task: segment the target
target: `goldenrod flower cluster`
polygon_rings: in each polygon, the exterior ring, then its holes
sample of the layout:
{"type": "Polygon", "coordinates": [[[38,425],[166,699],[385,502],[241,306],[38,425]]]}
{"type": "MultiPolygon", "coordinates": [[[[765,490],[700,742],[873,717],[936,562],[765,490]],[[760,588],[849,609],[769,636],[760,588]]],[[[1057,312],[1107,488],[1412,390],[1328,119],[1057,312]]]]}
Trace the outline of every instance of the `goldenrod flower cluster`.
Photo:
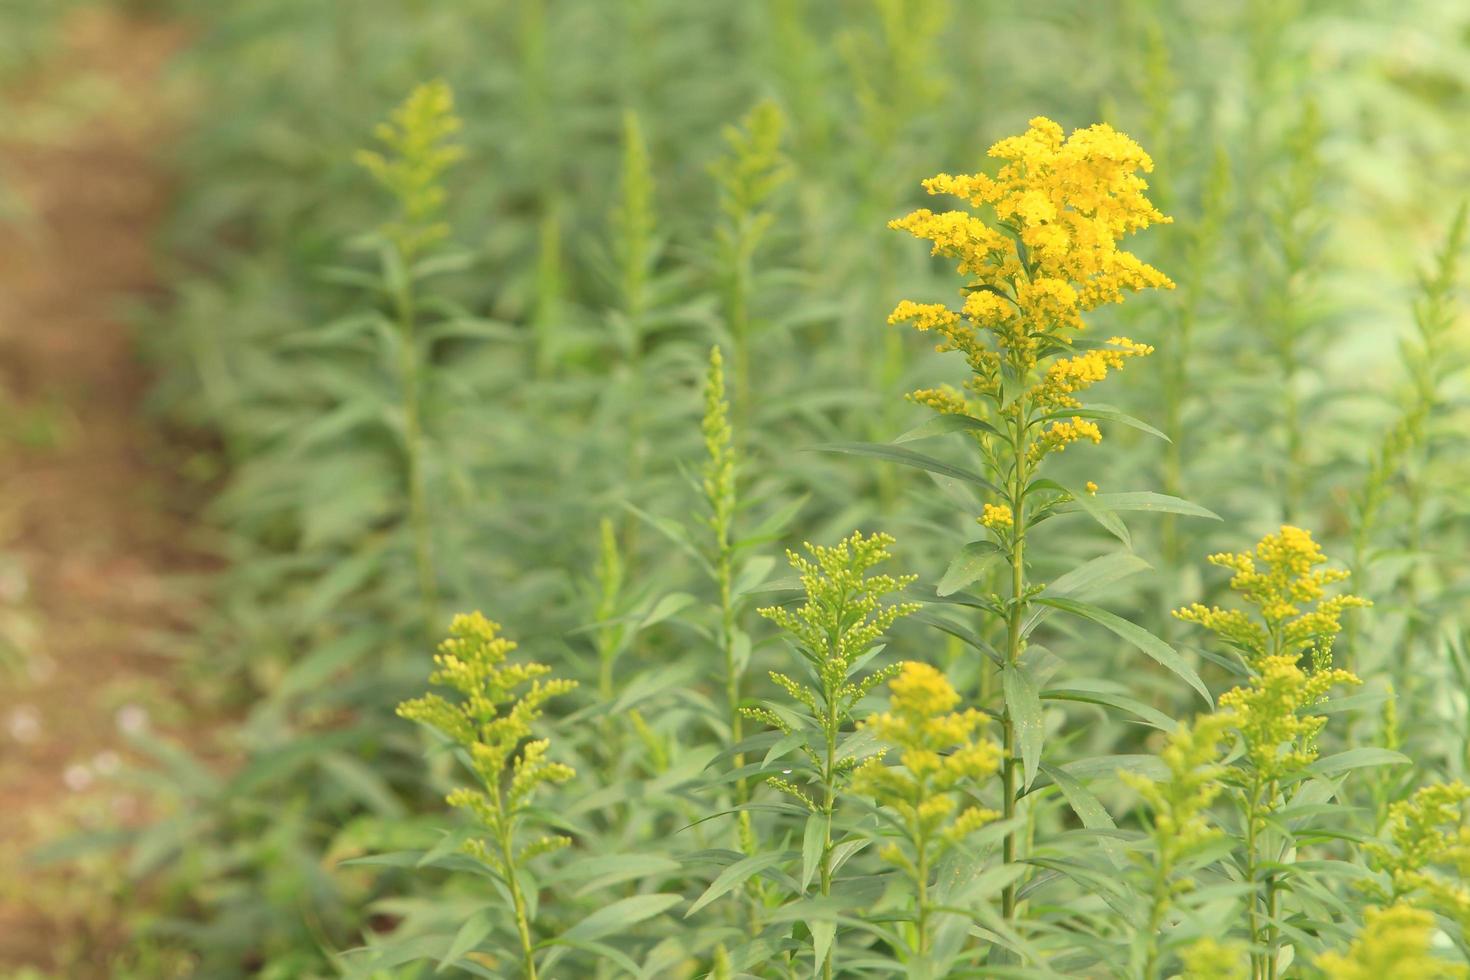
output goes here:
{"type": "Polygon", "coordinates": [[[1266,535],[1252,551],[1211,555],[1209,562],[1234,571],[1230,586],[1247,602],[1259,607],[1264,626],[1243,612],[1195,604],[1174,611],[1176,618],[1202,625],[1245,653],[1250,662],[1274,654],[1310,655],[1315,668],[1330,666],[1333,641],[1341,629],[1341,614],[1349,608],[1370,605],[1367,599],[1347,594],[1326,597],[1326,587],[1349,577],[1347,571],[1317,568],[1327,560],[1309,531],[1284,524],[1277,533],[1266,535]]]}
{"type": "Polygon", "coordinates": [[[701,428],[707,452],[702,474],[702,483],[705,496],[711,507],[709,522],[716,535],[717,545],[722,551],[727,545],[736,505],[735,482],[735,453],[725,385],[722,355],[719,346],[711,347],[704,391],[705,407],[701,428]]]}
{"type": "Polygon", "coordinates": [[[450,625],[450,637],[441,643],[430,682],[451,687],[463,697],[457,704],[433,693],[401,703],[397,715],[430,725],[467,750],[474,771],[484,789],[457,788],[446,797],[449,805],[470,810],[494,836],[496,848],[486,847],[484,841],[471,841],[467,849],[504,873],[508,861],[516,863],[566,844],[568,839],[557,836],[543,837],[510,854],[505,854],[517,822],[529,806],[535,790],[543,784],[565,782],[575,775],[571,767],[547,760],[548,740],[527,740],[546,700],[574,689],[575,681],[559,679],[539,680],[552,670],[540,663],[505,664],[507,657],[518,645],[499,634],[500,626],[478,613],[456,615],[450,625]],[[530,688],[517,693],[528,682],[530,688]]]}
{"type": "Polygon", "coordinates": [[[382,229],[406,262],[449,235],[449,228],[442,218],[447,196],[442,183],[443,174],[464,156],[463,148],[448,142],[463,126],[455,114],[452,91],[446,83],[440,81],[419,85],[391,115],[389,121],[378,126],[375,135],[386,146],[387,154],[362,149],[357,155],[357,162],[394,196],[401,210],[397,219],[382,229]]]}
{"type": "MultiPolygon", "coordinates": [[[[989,149],[990,156],[1005,161],[996,176],[942,174],[923,182],[928,193],[952,195],[994,212],[995,225],[967,211],[919,209],[889,225],[933,242],[932,253],[957,260],[958,272],[973,279],[960,316],[943,305],[902,302],[889,319],[943,334],[940,350],[962,350],[975,376],[975,390],[999,395],[999,365],[1003,358],[1024,377],[1056,342],[1085,327],[1081,313],[1122,299],[1125,291],[1173,286],[1165,275],[1117,245],[1127,234],[1167,220],[1145,197],[1146,183],[1137,173],[1152,170],[1152,161],[1133,140],[1101,123],[1065,137],[1059,124],[1037,116],[1023,135],[1000,140],[989,149]]],[[[1141,345],[1123,344],[1123,356],[1089,360],[1061,388],[1100,381],[1097,367],[1119,366],[1124,355],[1144,353],[1141,345]]]]}
{"type": "Polygon", "coordinates": [[[985,503],[983,509],[982,515],[976,520],[982,525],[998,533],[1011,529],[1014,522],[1014,516],[1010,506],[985,503]]]}
{"type": "MultiPolygon", "coordinates": [[[[880,757],[869,758],[854,774],[854,789],[899,812],[922,862],[928,861],[931,844],[942,850],[997,817],[997,812],[972,805],[960,811],[955,791],[998,772],[1002,752],[995,743],[977,737],[986,720],[978,710],[953,711],[961,699],[943,673],[924,663],[906,662],[891,683],[891,710],[865,718],[863,726],[883,742],[898,749],[900,767],[885,765],[880,757]]],[[[919,869],[897,846],[884,850],[884,857],[916,875],[919,869]]]]}
{"type": "Polygon", "coordinates": [[[1426,903],[1460,922],[1463,928],[1470,929],[1470,866],[1470,814],[1465,806],[1470,799],[1470,786],[1457,781],[1421,787],[1410,799],[1394,803],[1389,809],[1388,834],[1391,844],[1371,843],[1366,848],[1376,868],[1389,874],[1391,889],[1375,888],[1381,895],[1395,899],[1418,893],[1426,903]],[[1434,873],[1436,867],[1452,869],[1450,876],[1434,873]]]}
{"type": "Polygon", "coordinates": [[[1182,952],[1181,957],[1184,969],[1180,977],[1186,980],[1244,980],[1247,974],[1242,947],[1233,943],[1222,943],[1211,937],[1204,937],[1194,942],[1182,952]]]}
{"type": "Polygon", "coordinates": [[[1294,655],[1267,656],[1256,664],[1257,672],[1248,686],[1238,687],[1221,696],[1219,706],[1235,715],[1235,724],[1245,740],[1247,756],[1261,778],[1268,781],[1278,779],[1312,762],[1318,756],[1314,740],[1326,722],[1325,716],[1302,713],[1303,709],[1320,702],[1328,690],[1339,684],[1361,684],[1360,680],[1349,671],[1321,669],[1309,674],[1301,669],[1294,655]]]}
{"type": "Polygon", "coordinates": [[[1095,444],[1101,442],[1102,437],[1101,432],[1096,423],[1075,416],[1069,421],[1058,421],[1052,422],[1030,449],[1031,458],[1035,461],[1052,452],[1064,450],[1066,446],[1078,440],[1087,439],[1095,444]]]}
{"type": "Polygon", "coordinates": [[[1126,358],[1146,356],[1154,352],[1153,346],[1132,341],[1125,337],[1115,336],[1107,341],[1108,346],[1094,349],[1074,356],[1057,360],[1048,366],[1042,381],[1032,388],[1030,393],[1034,405],[1041,409],[1079,408],[1082,404],[1074,394],[1105,379],[1109,370],[1123,368],[1126,358]]]}
{"type": "Polygon", "coordinates": [[[1429,913],[1401,902],[1387,908],[1371,908],[1366,911],[1364,928],[1345,954],[1325,953],[1315,960],[1316,967],[1333,980],[1389,980],[1393,978],[1413,978],[1417,980],[1462,980],[1470,975],[1470,968],[1441,960],[1430,953],[1435,922],[1429,913]]]}
{"type": "Polygon", "coordinates": [[[1138,792],[1151,811],[1154,836],[1160,848],[1159,864],[1167,872],[1189,851],[1218,836],[1219,831],[1210,827],[1207,820],[1208,810],[1222,788],[1220,779],[1227,769],[1221,762],[1221,744],[1237,720],[1231,713],[1219,713],[1199,716],[1193,725],[1181,722],[1171,735],[1160,757],[1168,771],[1168,777],[1158,783],[1134,772],[1119,771],[1119,779],[1138,792]]]}
{"type": "MultiPolygon", "coordinates": [[[[856,663],[875,646],[896,620],[920,609],[919,603],[904,602],[884,604],[885,597],[910,585],[918,576],[868,575],[870,569],[891,557],[887,549],[895,540],[882,532],[866,537],[857,531],[833,548],[805,543],[810,559],[788,551],[788,561],[800,575],[807,600],[795,610],[780,606],[760,608],[758,612],[790,633],[818,676],[819,688],[805,686],[784,673],[770,672],[771,679],[809,712],[830,741],[836,739],[838,727],[870,689],[899,672],[898,664],[857,679],[853,676],[856,663]]],[[[745,708],[742,712],[790,735],[793,729],[787,719],[767,708],[745,708]]],[[[768,781],[816,810],[813,800],[789,782],[778,777],[768,781]]],[[[813,746],[803,746],[816,764],[823,765],[813,746]]],[[[845,771],[858,762],[850,758],[839,767],[845,771]]]]}

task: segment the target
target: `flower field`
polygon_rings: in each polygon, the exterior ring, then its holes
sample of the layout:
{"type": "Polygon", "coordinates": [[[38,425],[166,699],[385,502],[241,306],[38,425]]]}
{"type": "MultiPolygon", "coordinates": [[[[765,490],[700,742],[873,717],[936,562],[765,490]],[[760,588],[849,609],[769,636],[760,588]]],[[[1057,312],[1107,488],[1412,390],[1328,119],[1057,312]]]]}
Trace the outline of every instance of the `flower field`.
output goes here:
{"type": "Polygon", "coordinates": [[[23,296],[44,266],[76,265],[47,301],[1,307],[1,464],[18,518],[1,522],[0,602],[0,778],[17,780],[0,887],[0,970],[18,977],[393,978],[1090,978],[1470,978],[1470,241],[1470,7],[1452,0],[1060,0],[1023,6],[990,0],[582,0],[22,2],[1,15],[0,254],[33,257],[0,281],[23,296]],[[135,173],[146,207],[67,206],[75,173],[135,173]],[[36,534],[96,513],[74,538],[36,534]],[[139,264],[131,277],[102,275],[118,253],[139,264]],[[84,354],[35,353],[37,333],[84,354]],[[85,362],[102,335],[118,352],[85,362]]]}

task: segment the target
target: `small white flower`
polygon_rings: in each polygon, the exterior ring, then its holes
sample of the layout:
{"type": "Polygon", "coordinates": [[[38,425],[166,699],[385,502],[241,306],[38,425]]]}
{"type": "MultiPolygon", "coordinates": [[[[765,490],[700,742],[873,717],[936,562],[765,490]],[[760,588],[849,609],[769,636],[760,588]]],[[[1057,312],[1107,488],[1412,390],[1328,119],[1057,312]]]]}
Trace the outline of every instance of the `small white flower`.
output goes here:
{"type": "Polygon", "coordinates": [[[63,773],[63,782],[71,790],[77,793],[86,789],[94,782],[94,777],[90,768],[82,763],[74,763],[66,767],[63,773]]]}
{"type": "Polygon", "coordinates": [[[126,735],[138,735],[147,730],[149,723],[149,716],[146,709],[136,704],[127,704],[118,709],[115,716],[115,724],[119,731],[126,735]]]}
{"type": "Polygon", "coordinates": [[[21,705],[14,708],[8,713],[5,726],[7,732],[14,740],[23,744],[34,742],[40,737],[42,725],[40,712],[32,705],[21,705]]]}

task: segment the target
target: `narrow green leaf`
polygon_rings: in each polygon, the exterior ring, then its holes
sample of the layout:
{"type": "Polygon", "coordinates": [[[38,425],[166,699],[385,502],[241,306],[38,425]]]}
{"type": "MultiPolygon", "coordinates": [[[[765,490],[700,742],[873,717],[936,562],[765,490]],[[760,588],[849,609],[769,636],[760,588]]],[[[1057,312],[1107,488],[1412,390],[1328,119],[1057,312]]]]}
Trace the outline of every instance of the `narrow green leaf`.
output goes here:
{"type": "Polygon", "coordinates": [[[668,893],[654,893],[625,898],[596,910],[567,930],[560,938],[573,942],[585,942],[622,929],[656,916],[683,901],[682,896],[668,893]]]}
{"type": "Polygon", "coordinates": [[[988,422],[967,415],[946,414],[936,416],[897,437],[894,441],[895,445],[959,431],[982,431],[1001,437],[1001,432],[988,422]]]}
{"type": "Polygon", "coordinates": [[[436,974],[442,973],[467,953],[474,949],[491,932],[494,921],[487,910],[483,910],[464,922],[447,951],[439,962],[435,970],[436,974]]]}
{"type": "Polygon", "coordinates": [[[808,818],[803,835],[801,888],[804,893],[818,870],[825,843],[825,816],[818,812],[808,818]]]}
{"type": "Polygon", "coordinates": [[[1039,595],[1043,597],[1086,598],[1105,586],[1152,567],[1147,562],[1131,552],[1114,552],[1093,559],[1059,577],[1046,586],[1039,595]]]}
{"type": "MultiPolygon", "coordinates": [[[[1221,520],[1219,515],[1194,503],[1175,497],[1150,491],[1135,491],[1087,495],[1093,505],[1108,511],[1129,511],[1179,514],[1216,520],[1221,520]]],[[[1074,497],[1072,504],[1082,504],[1081,498],[1074,497]]],[[[1064,510],[1070,508],[1069,504],[1061,506],[1064,510]]]]}
{"type": "Polygon", "coordinates": [[[1024,788],[1029,789],[1039,767],[1044,735],[1041,706],[1035,682],[1023,665],[1008,665],[1002,672],[1003,690],[1006,706],[1015,729],[1018,746],[1023,762],[1024,788]]]}
{"type": "Polygon", "coordinates": [[[1000,546],[993,541],[981,540],[967,543],[951,562],[936,588],[937,595],[947,596],[967,586],[979,578],[1002,553],[1000,546]]]}
{"type": "Polygon", "coordinates": [[[1356,769],[1388,765],[1412,764],[1413,760],[1404,754],[1384,748],[1370,746],[1352,749],[1319,759],[1307,766],[1304,772],[1310,776],[1327,776],[1336,775],[1356,769]]]}
{"type": "Polygon", "coordinates": [[[1058,505],[1057,510],[1062,511],[1077,510],[1085,513],[1131,550],[1131,537],[1125,525],[1112,511],[1097,504],[1094,496],[1085,491],[1072,489],[1048,478],[1034,480],[1025,490],[1028,496],[1033,492],[1039,490],[1051,490],[1064,493],[1073,498],[1068,502],[1058,505]]]}
{"type": "MultiPolygon", "coordinates": [[[[1065,770],[1050,766],[1042,766],[1043,770],[1056,784],[1070,807],[1076,814],[1088,830],[1116,829],[1116,823],[1101,802],[1078,780],[1065,770]]],[[[1098,838],[1104,851],[1113,865],[1121,869],[1124,863],[1124,857],[1121,848],[1116,840],[1105,835],[1098,838]]]]}
{"type": "Polygon", "coordinates": [[[1168,715],[1136,699],[1112,691],[1096,690],[1078,686],[1043,690],[1039,696],[1044,700],[1077,702],[1115,708],[1133,715],[1141,721],[1164,732],[1173,732],[1178,726],[1178,722],[1168,715]]]}
{"type": "Polygon", "coordinates": [[[839,453],[877,458],[956,479],[981,487],[997,495],[1001,495],[1000,488],[979,474],[909,450],[889,445],[870,443],[832,443],[811,447],[815,451],[839,453]]]}
{"type": "Polygon", "coordinates": [[[707,905],[762,871],[790,859],[792,855],[787,852],[768,852],[747,857],[725,868],[699,897],[685,914],[684,918],[689,918],[707,905]]]}
{"type": "Polygon", "coordinates": [[[1185,681],[1209,704],[1213,703],[1209,692],[1195,671],[1176,650],[1148,631],[1125,619],[1091,604],[1063,597],[1038,597],[1035,602],[1051,606],[1096,623],[1133,645],[1185,681]]]}

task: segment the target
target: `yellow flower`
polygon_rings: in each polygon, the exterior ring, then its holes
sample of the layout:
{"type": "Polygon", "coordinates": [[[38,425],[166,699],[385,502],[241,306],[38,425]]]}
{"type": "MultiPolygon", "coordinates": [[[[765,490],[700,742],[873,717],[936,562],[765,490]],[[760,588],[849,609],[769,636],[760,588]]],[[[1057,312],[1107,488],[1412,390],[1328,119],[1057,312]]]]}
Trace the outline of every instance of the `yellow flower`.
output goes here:
{"type": "Polygon", "coordinates": [[[1470,975],[1470,969],[1438,959],[1431,952],[1434,921],[1431,914],[1403,902],[1386,908],[1369,908],[1366,914],[1364,927],[1345,954],[1325,953],[1315,960],[1316,967],[1333,980],[1388,980],[1392,978],[1412,978],[1416,980],[1462,980],[1470,975]]]}
{"type": "Polygon", "coordinates": [[[1027,285],[1035,290],[1037,303],[1055,303],[1071,327],[1079,325],[1074,313],[1121,299],[1122,291],[1173,285],[1164,275],[1118,247],[1118,241],[1127,234],[1167,220],[1144,196],[1147,184],[1137,171],[1150,172],[1153,162],[1130,138],[1103,124],[1076,131],[1064,141],[1060,125],[1038,116],[1025,134],[996,142],[988,155],[1006,161],[994,178],[981,174],[958,176],[942,174],[923,182],[929,193],[961,197],[974,207],[991,206],[1000,222],[1017,237],[997,231],[967,212],[918,210],[890,225],[933,242],[933,253],[959,259],[960,271],[997,286],[1027,285]]]}
{"type": "Polygon", "coordinates": [[[1096,423],[1075,416],[1069,421],[1055,421],[1043,432],[1041,437],[1032,446],[1030,451],[1033,461],[1038,460],[1049,453],[1062,451],[1071,443],[1086,438],[1095,444],[1100,442],[1102,438],[1101,432],[1096,423]]]}
{"type": "Polygon", "coordinates": [[[1073,394],[1105,379],[1109,369],[1121,369],[1127,357],[1147,356],[1155,350],[1149,345],[1140,344],[1123,337],[1111,337],[1108,342],[1109,346],[1092,350],[1072,357],[1059,359],[1049,366],[1042,381],[1030,391],[1034,402],[1040,408],[1075,408],[1082,404],[1073,394]]]}
{"type": "Polygon", "coordinates": [[[969,808],[951,820],[958,805],[952,793],[964,783],[983,780],[998,771],[1002,752],[993,742],[976,737],[987,720],[977,709],[953,711],[961,699],[943,673],[924,663],[905,662],[890,683],[891,709],[863,720],[862,727],[873,732],[879,740],[897,748],[900,766],[886,766],[880,757],[869,758],[854,774],[853,788],[900,812],[915,847],[928,847],[937,836],[947,842],[955,841],[997,816],[992,811],[969,808]]]}
{"type": "Polygon", "coordinates": [[[1204,937],[1194,942],[1182,952],[1181,957],[1184,969],[1181,975],[1182,980],[1244,980],[1247,974],[1244,964],[1243,949],[1237,944],[1220,942],[1211,937],[1204,937]]]}
{"type": "MultiPolygon", "coordinates": [[[[1038,116],[1025,133],[994,143],[989,155],[1004,162],[995,176],[941,174],[923,182],[928,193],[951,195],[995,213],[994,225],[964,209],[938,212],[923,207],[889,224],[932,243],[932,254],[955,260],[959,272],[973,281],[958,313],[938,304],[900,303],[889,322],[910,322],[919,330],[934,330],[945,336],[938,349],[963,351],[976,377],[976,391],[1001,398],[999,363],[1004,361],[1025,378],[1045,355],[1069,349],[1072,334],[1084,328],[1083,313],[1105,303],[1120,302],[1125,292],[1173,285],[1165,275],[1118,246],[1125,235],[1167,220],[1145,197],[1146,182],[1138,173],[1152,170],[1152,161],[1131,139],[1102,124],[1076,131],[1065,140],[1058,124],[1038,116]]],[[[1031,393],[1043,407],[1076,407],[1073,393],[1099,380],[1128,357],[1149,353],[1147,346],[1115,337],[1106,348],[1061,359],[1031,393]]]]}
{"type": "Polygon", "coordinates": [[[1174,611],[1176,618],[1204,626],[1254,660],[1272,654],[1309,654],[1314,668],[1330,666],[1332,644],[1341,629],[1340,617],[1347,608],[1371,605],[1367,600],[1348,594],[1326,597],[1326,587],[1348,578],[1347,571],[1317,568],[1328,560],[1307,530],[1284,524],[1278,533],[1266,535],[1252,551],[1211,555],[1208,561],[1232,571],[1231,587],[1247,602],[1259,607],[1264,625],[1258,624],[1243,612],[1195,604],[1174,611]]]}
{"type": "Polygon", "coordinates": [[[985,503],[983,513],[978,522],[984,526],[998,532],[1012,528],[1014,521],[1013,512],[1009,506],[985,503]]]}
{"type": "MultiPolygon", "coordinates": [[[[456,703],[432,693],[399,704],[397,715],[432,726],[465,749],[483,789],[458,788],[447,795],[447,804],[472,811],[490,834],[497,847],[478,839],[467,842],[466,849],[502,872],[509,873],[506,853],[539,785],[565,782],[575,776],[571,767],[547,760],[548,740],[528,739],[546,701],[573,689],[577,682],[560,679],[541,680],[551,669],[540,663],[506,664],[507,657],[518,645],[499,634],[500,625],[477,613],[456,615],[450,625],[450,637],[441,643],[435,661],[439,668],[430,675],[430,682],[454,688],[462,698],[456,703]]],[[[556,836],[538,838],[510,856],[511,865],[569,843],[567,838],[556,836]]]]}
{"type": "Polygon", "coordinates": [[[1410,799],[1394,803],[1389,809],[1388,832],[1390,843],[1370,843],[1366,849],[1375,867],[1389,875],[1391,888],[1371,887],[1382,896],[1396,900],[1415,893],[1428,905],[1459,921],[1464,929],[1470,929],[1470,855],[1470,816],[1465,805],[1470,801],[1470,786],[1457,781],[1421,787],[1410,799]],[[1449,870],[1448,874],[1435,873],[1435,867],[1449,870]]]}
{"type": "Polygon", "coordinates": [[[1319,702],[1330,688],[1338,684],[1361,684],[1361,679],[1345,670],[1319,670],[1309,675],[1299,667],[1295,655],[1278,655],[1265,658],[1258,663],[1259,674],[1246,686],[1238,687],[1221,696],[1219,706],[1236,714],[1236,724],[1246,743],[1247,757],[1264,780],[1275,780],[1311,763],[1317,756],[1315,737],[1327,722],[1325,716],[1300,713],[1303,709],[1319,702]]]}
{"type": "Polygon", "coordinates": [[[1086,481],[1085,488],[1089,495],[1096,495],[1099,489],[1098,485],[1092,481],[1086,481]]]}

